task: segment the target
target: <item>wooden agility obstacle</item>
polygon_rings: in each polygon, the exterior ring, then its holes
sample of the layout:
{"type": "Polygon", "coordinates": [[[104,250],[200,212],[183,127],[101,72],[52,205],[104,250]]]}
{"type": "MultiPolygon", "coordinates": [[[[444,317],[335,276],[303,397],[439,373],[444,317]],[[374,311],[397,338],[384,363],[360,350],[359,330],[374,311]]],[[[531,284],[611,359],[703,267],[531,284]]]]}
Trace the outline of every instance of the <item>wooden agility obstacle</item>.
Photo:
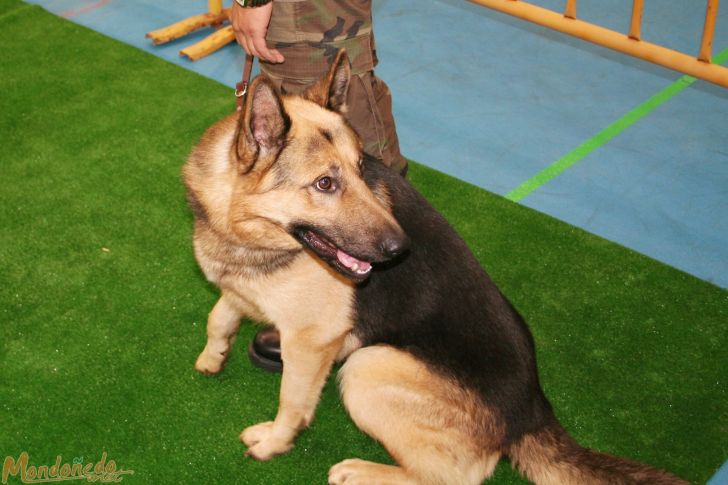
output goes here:
{"type": "Polygon", "coordinates": [[[577,19],[576,14],[577,0],[566,0],[566,6],[563,14],[519,0],[469,0],[473,2],[503,13],[561,32],[601,46],[606,47],[703,80],[728,88],[728,68],[711,63],[712,44],[719,4],[719,0],[707,0],[706,16],[698,58],[658,45],[641,40],[641,27],[643,7],[643,0],[633,0],[632,14],[628,35],[577,19]]]}
{"type": "Polygon", "coordinates": [[[230,9],[222,9],[222,0],[208,0],[208,12],[190,17],[163,28],[147,33],[146,37],[151,39],[155,45],[163,44],[180,38],[196,30],[206,27],[211,27],[217,30],[201,41],[180,50],[180,55],[195,61],[212,53],[236,39],[231,26],[223,26],[224,21],[229,20],[230,9]]]}

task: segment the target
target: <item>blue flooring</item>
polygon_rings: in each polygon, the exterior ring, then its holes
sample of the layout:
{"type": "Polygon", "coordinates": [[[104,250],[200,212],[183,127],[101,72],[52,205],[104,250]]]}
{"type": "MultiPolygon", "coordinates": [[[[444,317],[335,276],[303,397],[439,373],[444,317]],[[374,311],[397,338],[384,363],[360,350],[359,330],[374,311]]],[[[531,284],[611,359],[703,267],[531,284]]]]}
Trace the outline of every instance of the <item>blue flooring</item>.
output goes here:
{"type": "MultiPolygon", "coordinates": [[[[390,84],[403,153],[410,158],[503,196],[681,76],[674,72],[591,45],[461,0],[374,0],[374,16],[380,63],[378,74],[390,84]]],[[[524,200],[525,204],[728,289],[728,90],[698,82],[524,200]]],[[[153,46],[143,34],[206,9],[206,1],[156,2],[149,0],[31,0],[58,14],[231,86],[239,79],[243,53],[234,44],[195,64],[178,56],[179,50],[208,34],[202,31],[164,46],[153,46]]],[[[643,39],[693,54],[698,50],[704,12],[703,2],[666,1],[645,5],[643,39]]],[[[613,29],[626,30],[631,2],[616,0],[579,0],[578,17],[613,29]]],[[[728,46],[728,9],[720,13],[714,44],[716,53],[728,46]]],[[[535,0],[538,5],[556,9],[563,8],[563,0],[535,0]]]]}
{"type": "MultiPolygon", "coordinates": [[[[503,196],[673,82],[681,75],[459,0],[374,0],[374,18],[380,64],[376,72],[390,84],[403,154],[413,159],[503,196]]],[[[523,200],[525,205],[580,227],[728,289],[728,90],[700,82],[696,83],[523,200]]],[[[179,57],[178,51],[209,34],[208,29],[164,46],[153,46],[143,34],[207,9],[206,0],[163,2],[151,0],[29,0],[59,15],[233,87],[240,76],[243,54],[235,44],[195,63],[179,57]]],[[[645,3],[643,39],[691,54],[697,54],[706,3],[665,0],[645,3]]],[[[578,17],[621,32],[627,29],[631,3],[619,0],[579,0],[578,17]]],[[[724,7],[719,16],[714,45],[714,54],[728,47],[728,8],[724,7]]],[[[711,485],[728,484],[728,463],[709,481],[711,485]]],[[[536,4],[557,10],[563,9],[564,0],[530,0],[536,4]]]]}
{"type": "Polygon", "coordinates": [[[728,460],[716,473],[707,483],[706,485],[728,485],[728,460]]]}
{"type": "MultiPolygon", "coordinates": [[[[492,191],[504,195],[679,78],[678,74],[461,1],[418,2],[401,1],[381,3],[375,17],[381,61],[379,73],[390,85],[395,95],[395,112],[404,153],[417,160],[492,191]]],[[[524,200],[524,204],[631,248],[725,288],[728,279],[728,91],[700,81],[524,200]]],[[[671,1],[668,9],[646,8],[643,37],[689,53],[698,51],[704,9],[671,1]]],[[[579,2],[579,15],[611,28],[625,29],[629,16],[628,2],[579,2]],[[617,20],[616,5],[627,11],[617,20]]],[[[716,51],[728,45],[728,11],[724,10],[715,39],[716,51]]],[[[564,2],[535,2],[551,8],[564,2]]]]}
{"type": "MultiPolygon", "coordinates": [[[[499,194],[504,195],[680,77],[680,74],[573,39],[461,0],[374,0],[374,15],[380,65],[376,72],[390,84],[403,154],[422,163],[499,194]]],[[[526,198],[524,204],[671,265],[726,289],[728,284],[728,91],[699,81],[526,198]]],[[[239,79],[243,55],[234,44],[195,64],[178,56],[178,51],[209,33],[201,32],[164,46],[153,46],[143,34],[207,9],[204,0],[165,2],[147,0],[30,0],[58,14],[231,86],[239,79]]],[[[666,0],[645,5],[643,39],[690,53],[698,53],[705,3],[666,0]]],[[[621,31],[627,28],[631,3],[618,0],[579,0],[578,17],[621,31]]],[[[728,8],[720,12],[713,53],[728,47],[728,8]]],[[[531,0],[538,5],[562,10],[564,0],[531,0]]]]}

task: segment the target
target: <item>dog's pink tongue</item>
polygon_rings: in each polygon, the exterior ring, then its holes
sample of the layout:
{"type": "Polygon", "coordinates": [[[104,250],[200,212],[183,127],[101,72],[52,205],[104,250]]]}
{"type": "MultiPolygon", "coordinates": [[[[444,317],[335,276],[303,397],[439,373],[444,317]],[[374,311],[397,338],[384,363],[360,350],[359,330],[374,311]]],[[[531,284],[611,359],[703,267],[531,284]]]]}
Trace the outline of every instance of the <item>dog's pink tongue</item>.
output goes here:
{"type": "Polygon", "coordinates": [[[353,270],[364,271],[368,271],[372,265],[370,263],[359,260],[348,254],[344,252],[339,249],[337,252],[337,259],[348,268],[353,270]]]}

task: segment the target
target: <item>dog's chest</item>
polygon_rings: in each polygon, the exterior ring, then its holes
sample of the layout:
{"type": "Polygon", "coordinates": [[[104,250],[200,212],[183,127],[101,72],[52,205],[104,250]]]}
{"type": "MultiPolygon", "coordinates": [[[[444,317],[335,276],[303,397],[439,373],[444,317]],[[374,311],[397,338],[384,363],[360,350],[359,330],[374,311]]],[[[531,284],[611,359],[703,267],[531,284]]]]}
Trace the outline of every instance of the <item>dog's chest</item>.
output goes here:
{"type": "Polygon", "coordinates": [[[318,259],[304,252],[297,257],[286,267],[265,275],[247,276],[229,274],[222,276],[218,284],[223,290],[232,295],[246,313],[256,320],[272,324],[279,328],[287,328],[326,325],[335,328],[351,328],[353,316],[354,288],[353,284],[335,273],[318,259]]]}

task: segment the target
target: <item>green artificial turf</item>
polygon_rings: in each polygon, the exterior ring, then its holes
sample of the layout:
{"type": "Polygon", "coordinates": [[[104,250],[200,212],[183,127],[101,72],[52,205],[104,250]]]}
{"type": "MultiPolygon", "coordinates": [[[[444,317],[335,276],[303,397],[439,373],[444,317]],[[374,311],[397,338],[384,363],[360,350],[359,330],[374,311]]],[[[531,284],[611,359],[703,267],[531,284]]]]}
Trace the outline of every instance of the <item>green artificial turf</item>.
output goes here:
{"type": "MultiPolygon", "coordinates": [[[[235,351],[220,377],[203,377],[192,369],[205,340],[205,319],[218,294],[201,276],[191,252],[191,219],[178,173],[187,153],[205,128],[232,109],[231,89],[15,0],[0,1],[0,310],[0,458],[28,452],[32,465],[53,464],[57,455],[87,463],[99,460],[103,451],[121,468],[135,472],[123,478],[126,483],[192,483],[301,484],[324,483],[328,467],[348,457],[388,461],[386,451],[355,428],[340,404],[333,378],[326,387],[313,426],[300,436],[293,451],[266,464],[245,459],[237,435],[245,426],[275,417],[279,378],[250,366],[244,349],[256,329],[244,324],[235,351]]],[[[543,385],[565,427],[583,444],[666,468],[696,483],[703,483],[728,457],[728,392],[726,386],[728,292],[553,219],[413,163],[410,179],[449,218],[490,273],[530,322],[537,344],[543,385]]],[[[500,464],[493,483],[522,483],[506,462],[500,464]]]]}

